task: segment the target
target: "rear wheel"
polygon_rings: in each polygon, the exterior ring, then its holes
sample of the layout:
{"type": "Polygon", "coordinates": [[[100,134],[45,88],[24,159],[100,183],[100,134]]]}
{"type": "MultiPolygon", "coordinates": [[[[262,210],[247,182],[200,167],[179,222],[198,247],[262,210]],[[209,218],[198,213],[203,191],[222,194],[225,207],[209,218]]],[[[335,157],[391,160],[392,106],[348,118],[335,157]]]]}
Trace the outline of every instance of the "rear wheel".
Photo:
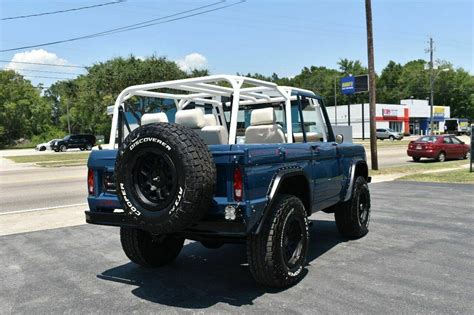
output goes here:
{"type": "Polygon", "coordinates": [[[335,212],[335,219],[337,227],[340,233],[345,237],[352,239],[360,238],[367,234],[370,220],[370,194],[367,183],[364,177],[360,176],[356,178],[353,189],[351,199],[346,202],[341,203],[337,208],[335,212]]]}
{"type": "Polygon", "coordinates": [[[437,157],[437,161],[442,162],[444,162],[446,160],[446,156],[445,152],[441,151],[438,155],[437,157]]]}
{"type": "Polygon", "coordinates": [[[412,158],[414,162],[418,162],[422,159],[419,157],[412,157],[412,158]]]}
{"type": "Polygon", "coordinates": [[[67,149],[66,145],[61,145],[59,149],[61,152],[66,152],[67,150],[67,149]]]}
{"type": "Polygon", "coordinates": [[[172,262],[179,255],[184,243],[184,239],[180,237],[176,237],[172,235],[152,235],[151,233],[135,228],[121,227],[120,234],[122,247],[127,257],[133,262],[144,267],[158,267],[166,265],[172,262]]]}
{"type": "Polygon", "coordinates": [[[308,223],[304,206],[300,199],[291,195],[279,195],[271,208],[271,216],[265,221],[259,234],[255,235],[250,235],[247,241],[247,255],[250,270],[255,280],[264,285],[275,287],[288,287],[300,281],[303,277],[303,269],[306,264],[309,241],[308,223]]]}
{"type": "Polygon", "coordinates": [[[85,148],[85,149],[89,151],[92,150],[92,145],[91,144],[87,144],[85,148]]]}

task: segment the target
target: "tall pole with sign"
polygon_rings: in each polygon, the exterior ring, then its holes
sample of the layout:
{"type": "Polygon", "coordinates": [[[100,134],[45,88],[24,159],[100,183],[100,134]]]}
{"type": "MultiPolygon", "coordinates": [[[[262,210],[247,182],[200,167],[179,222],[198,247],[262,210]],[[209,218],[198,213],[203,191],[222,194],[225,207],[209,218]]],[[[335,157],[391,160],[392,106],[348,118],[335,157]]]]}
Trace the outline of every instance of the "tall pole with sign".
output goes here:
{"type": "Polygon", "coordinates": [[[372,23],[372,19],[371,0],[365,0],[366,17],[367,35],[368,64],[369,76],[369,90],[370,112],[370,130],[371,164],[372,170],[378,170],[377,146],[376,129],[376,123],[375,119],[376,115],[376,89],[375,82],[374,59],[373,36],[372,23]]]}

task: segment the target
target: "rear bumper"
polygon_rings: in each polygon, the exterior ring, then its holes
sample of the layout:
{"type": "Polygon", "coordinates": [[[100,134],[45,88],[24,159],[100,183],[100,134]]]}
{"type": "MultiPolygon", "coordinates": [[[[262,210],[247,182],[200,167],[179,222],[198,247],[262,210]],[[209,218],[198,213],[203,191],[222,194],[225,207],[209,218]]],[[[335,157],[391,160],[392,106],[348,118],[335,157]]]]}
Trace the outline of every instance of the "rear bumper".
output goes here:
{"type": "Polygon", "coordinates": [[[429,158],[436,158],[438,154],[438,152],[433,150],[416,150],[408,149],[407,151],[407,155],[413,157],[422,158],[420,157],[429,158]]]}
{"type": "MultiPolygon", "coordinates": [[[[242,221],[238,222],[218,220],[213,220],[212,219],[200,221],[185,229],[177,233],[189,239],[198,240],[219,240],[227,242],[238,242],[246,239],[246,227],[245,222],[242,221]]],[[[125,213],[105,212],[85,211],[86,222],[90,224],[124,227],[131,227],[141,229],[145,229],[144,226],[125,213]]]]}

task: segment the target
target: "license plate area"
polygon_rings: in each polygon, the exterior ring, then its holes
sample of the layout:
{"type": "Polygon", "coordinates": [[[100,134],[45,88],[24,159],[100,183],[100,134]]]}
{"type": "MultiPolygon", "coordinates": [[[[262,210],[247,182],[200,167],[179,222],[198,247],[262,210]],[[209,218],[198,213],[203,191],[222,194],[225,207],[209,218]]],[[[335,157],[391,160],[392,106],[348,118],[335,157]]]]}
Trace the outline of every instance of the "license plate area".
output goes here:
{"type": "Polygon", "coordinates": [[[416,148],[417,150],[421,150],[422,148],[422,146],[421,145],[417,145],[416,148]]]}

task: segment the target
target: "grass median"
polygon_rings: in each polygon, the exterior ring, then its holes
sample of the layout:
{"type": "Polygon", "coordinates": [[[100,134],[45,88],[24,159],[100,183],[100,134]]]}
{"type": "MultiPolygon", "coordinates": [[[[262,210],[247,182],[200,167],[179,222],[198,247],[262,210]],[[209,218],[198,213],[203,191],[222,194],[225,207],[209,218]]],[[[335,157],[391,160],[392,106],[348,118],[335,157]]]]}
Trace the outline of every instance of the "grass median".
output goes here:
{"type": "Polygon", "coordinates": [[[406,165],[382,168],[376,171],[370,170],[371,176],[381,175],[398,174],[410,174],[421,173],[425,172],[430,171],[455,168],[459,168],[469,163],[469,160],[455,160],[443,162],[437,162],[433,160],[423,160],[420,162],[407,162],[406,165]]]}
{"type": "Polygon", "coordinates": [[[430,173],[426,173],[407,175],[399,178],[396,180],[405,181],[430,182],[449,183],[465,183],[474,184],[474,172],[470,173],[468,168],[462,168],[464,169],[453,170],[440,172],[430,173]]]}
{"type": "Polygon", "coordinates": [[[74,166],[81,165],[86,165],[90,152],[86,152],[82,153],[64,153],[35,155],[21,156],[10,156],[4,157],[11,160],[16,163],[30,163],[35,164],[39,166],[46,167],[74,166]]]}

